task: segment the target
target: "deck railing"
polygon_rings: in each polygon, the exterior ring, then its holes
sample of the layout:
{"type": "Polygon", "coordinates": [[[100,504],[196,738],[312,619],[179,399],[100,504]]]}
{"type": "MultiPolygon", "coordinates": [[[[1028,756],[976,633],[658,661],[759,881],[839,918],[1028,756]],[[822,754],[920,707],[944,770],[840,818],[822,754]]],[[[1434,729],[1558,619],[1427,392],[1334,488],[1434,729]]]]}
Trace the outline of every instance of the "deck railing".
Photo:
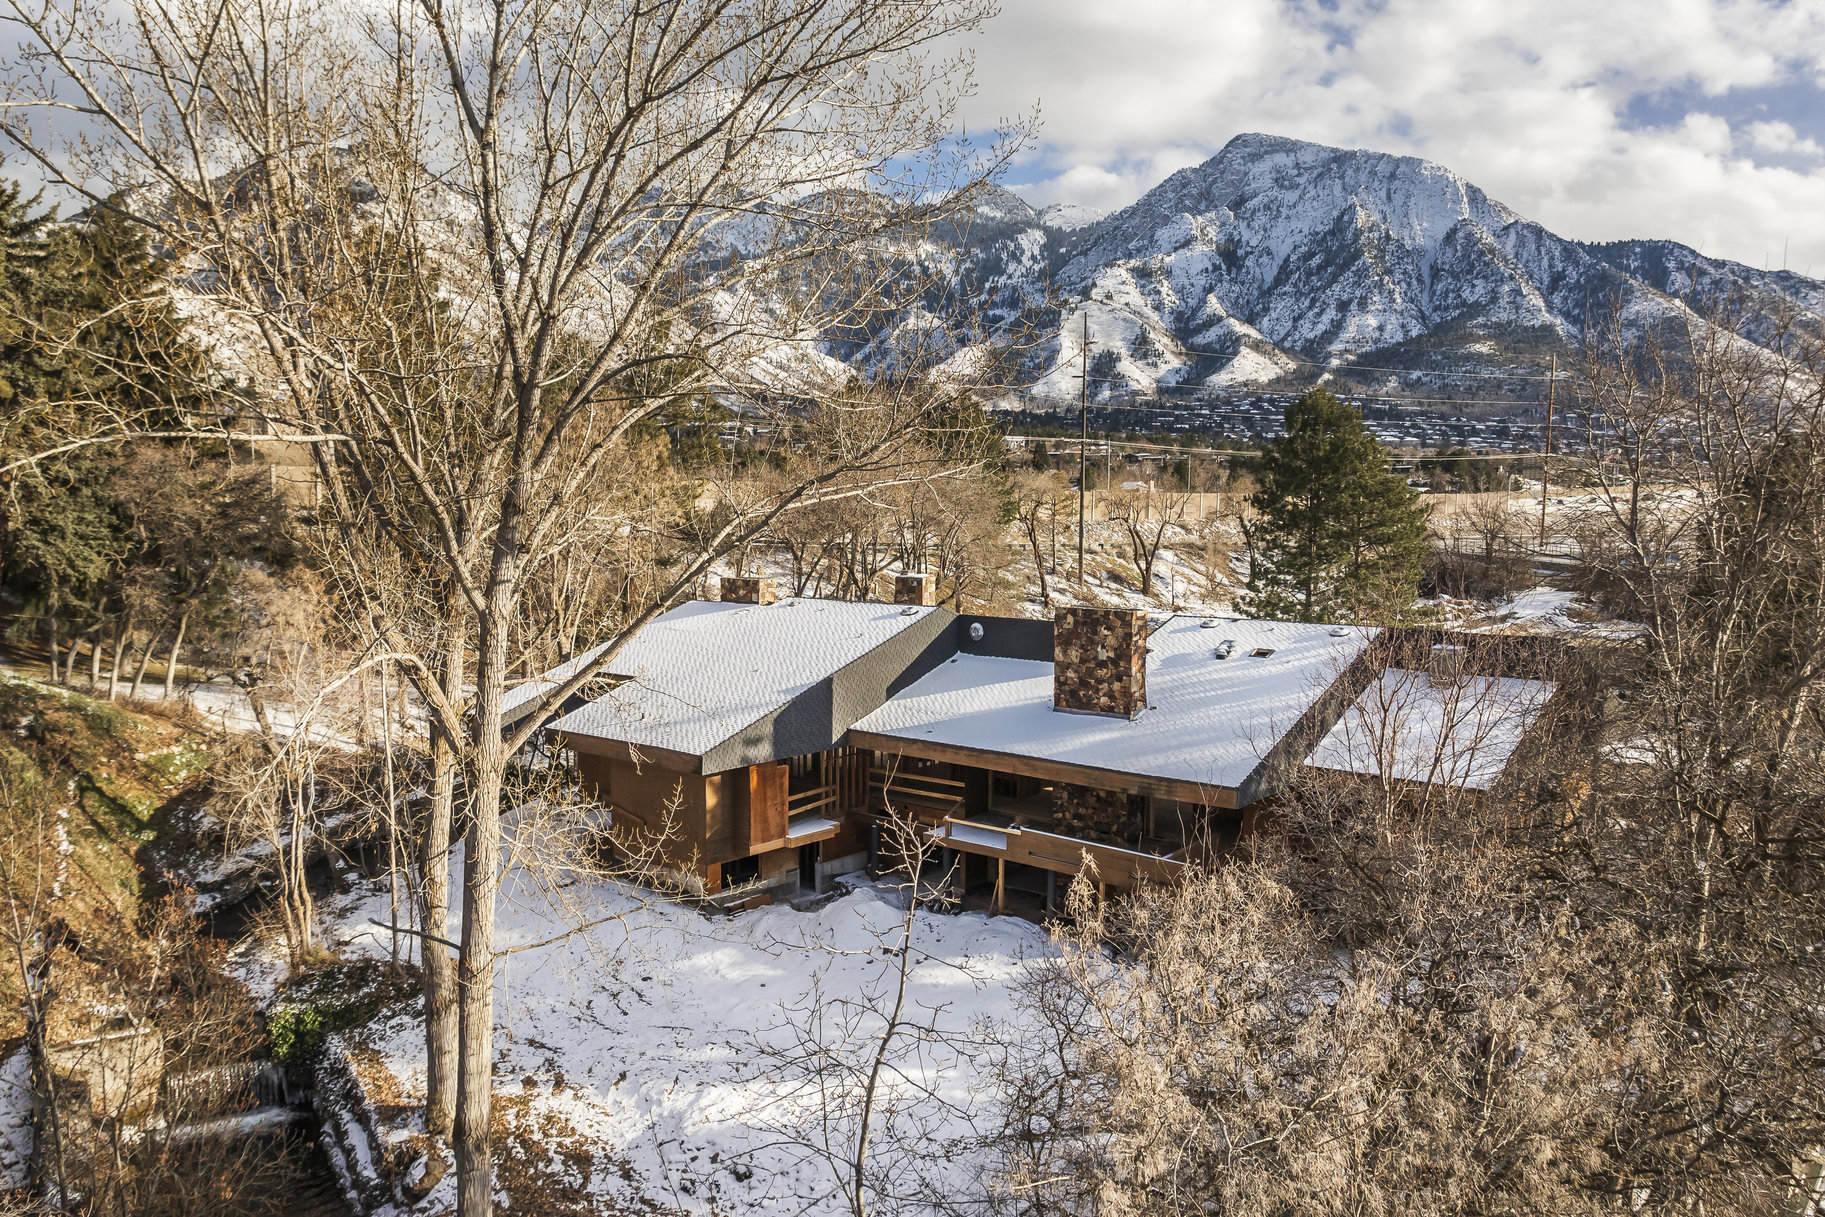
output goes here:
{"type": "Polygon", "coordinates": [[[906,772],[893,772],[877,767],[869,771],[870,810],[884,811],[890,806],[905,806],[948,813],[962,810],[965,786],[962,781],[906,772]]]}
{"type": "Polygon", "coordinates": [[[788,795],[788,817],[795,817],[803,813],[819,811],[827,808],[833,810],[838,806],[840,790],[837,784],[833,783],[796,792],[788,795]]]}

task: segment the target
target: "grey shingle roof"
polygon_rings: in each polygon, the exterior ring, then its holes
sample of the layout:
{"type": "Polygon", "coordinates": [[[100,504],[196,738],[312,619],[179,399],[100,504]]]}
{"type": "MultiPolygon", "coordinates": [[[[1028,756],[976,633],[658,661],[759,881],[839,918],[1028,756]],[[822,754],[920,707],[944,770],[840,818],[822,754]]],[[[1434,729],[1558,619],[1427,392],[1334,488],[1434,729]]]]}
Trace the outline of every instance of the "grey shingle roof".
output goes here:
{"type": "MultiPolygon", "coordinates": [[[[849,724],[830,721],[845,699],[832,693],[826,682],[904,635],[914,656],[953,616],[945,609],[792,598],[769,605],[696,601],[677,607],[641,629],[607,667],[625,682],[552,724],[557,731],[706,758],[703,771],[829,747],[849,724]],[[733,739],[743,744],[732,751],[721,747],[733,739]]],[[[888,664],[898,672],[910,660],[899,646],[888,664]]]]}

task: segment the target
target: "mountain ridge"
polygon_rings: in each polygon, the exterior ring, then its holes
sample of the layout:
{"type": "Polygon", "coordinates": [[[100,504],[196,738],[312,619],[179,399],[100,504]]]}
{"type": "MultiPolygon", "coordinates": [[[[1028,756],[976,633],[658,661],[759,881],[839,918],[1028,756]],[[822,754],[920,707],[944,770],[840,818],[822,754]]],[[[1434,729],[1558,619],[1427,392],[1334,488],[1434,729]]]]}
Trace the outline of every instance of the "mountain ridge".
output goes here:
{"type": "Polygon", "coordinates": [[[1634,329],[1689,315],[1688,299],[1739,301],[1750,318],[1742,330],[1752,341],[1765,341],[1782,313],[1812,332],[1825,331],[1825,283],[1787,271],[1769,272],[1706,256],[1673,240],[1647,239],[1594,243],[1561,238],[1446,167],[1421,158],[1246,132],[1201,164],[1176,171],[1126,207],[1096,219],[1057,206],[1037,210],[1011,190],[999,189],[977,211],[987,224],[976,263],[990,314],[1050,329],[1033,365],[1039,395],[1075,396],[1085,314],[1094,350],[1117,353],[1113,384],[1148,393],[1163,385],[1229,386],[1265,383],[1307,360],[1338,365],[1414,356],[1424,365],[1510,366],[1573,350],[1590,320],[1616,307],[1634,329]]]}

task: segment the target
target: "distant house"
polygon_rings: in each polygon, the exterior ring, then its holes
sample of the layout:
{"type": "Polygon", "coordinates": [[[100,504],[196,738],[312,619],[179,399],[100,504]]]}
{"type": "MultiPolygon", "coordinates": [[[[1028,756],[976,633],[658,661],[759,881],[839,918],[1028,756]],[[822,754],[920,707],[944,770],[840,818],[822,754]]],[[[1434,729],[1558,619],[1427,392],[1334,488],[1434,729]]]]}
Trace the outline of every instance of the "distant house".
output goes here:
{"type": "Polygon", "coordinates": [[[707,892],[800,894],[879,860],[887,815],[912,816],[962,887],[986,889],[997,907],[1017,892],[1051,906],[1066,879],[1093,863],[1099,881],[1119,887],[1172,877],[1199,850],[1233,846],[1303,765],[1350,775],[1488,788],[1554,691],[1549,682],[1491,670],[1490,647],[1438,634],[1091,608],[1061,609],[1055,622],[963,615],[932,605],[928,576],[900,576],[894,604],[775,597],[767,579],[724,579],[721,602],[689,602],[635,634],[611,664],[600,691],[571,705],[550,727],[575,754],[579,773],[620,824],[656,829],[668,804],[675,806],[674,858],[695,866],[707,892]]]}

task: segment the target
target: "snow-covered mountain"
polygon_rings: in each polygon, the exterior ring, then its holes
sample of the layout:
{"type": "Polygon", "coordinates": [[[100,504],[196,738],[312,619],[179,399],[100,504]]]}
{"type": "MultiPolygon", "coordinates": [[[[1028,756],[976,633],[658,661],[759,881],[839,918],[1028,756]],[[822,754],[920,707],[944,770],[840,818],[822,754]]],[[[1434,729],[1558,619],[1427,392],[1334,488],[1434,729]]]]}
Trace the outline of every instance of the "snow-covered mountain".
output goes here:
{"type": "Polygon", "coordinates": [[[1173,174],[1128,208],[1099,219],[1084,209],[1054,205],[1039,213],[1006,190],[984,198],[971,236],[977,279],[991,316],[1004,324],[1030,323],[1042,337],[1032,368],[1040,392],[1074,397],[1086,313],[1093,353],[1115,353],[1114,382],[1147,391],[1157,384],[1249,384],[1271,379],[1308,361],[1444,368],[1529,366],[1574,345],[1588,322],[1619,304],[1634,325],[1679,315],[1688,299],[1735,296],[1755,311],[1797,310],[1802,325],[1825,328],[1825,283],[1787,272],[1762,272],[1663,240],[1586,244],[1557,237],[1446,168],[1423,160],[1248,133],[1235,138],[1208,162],[1173,174]]]}

